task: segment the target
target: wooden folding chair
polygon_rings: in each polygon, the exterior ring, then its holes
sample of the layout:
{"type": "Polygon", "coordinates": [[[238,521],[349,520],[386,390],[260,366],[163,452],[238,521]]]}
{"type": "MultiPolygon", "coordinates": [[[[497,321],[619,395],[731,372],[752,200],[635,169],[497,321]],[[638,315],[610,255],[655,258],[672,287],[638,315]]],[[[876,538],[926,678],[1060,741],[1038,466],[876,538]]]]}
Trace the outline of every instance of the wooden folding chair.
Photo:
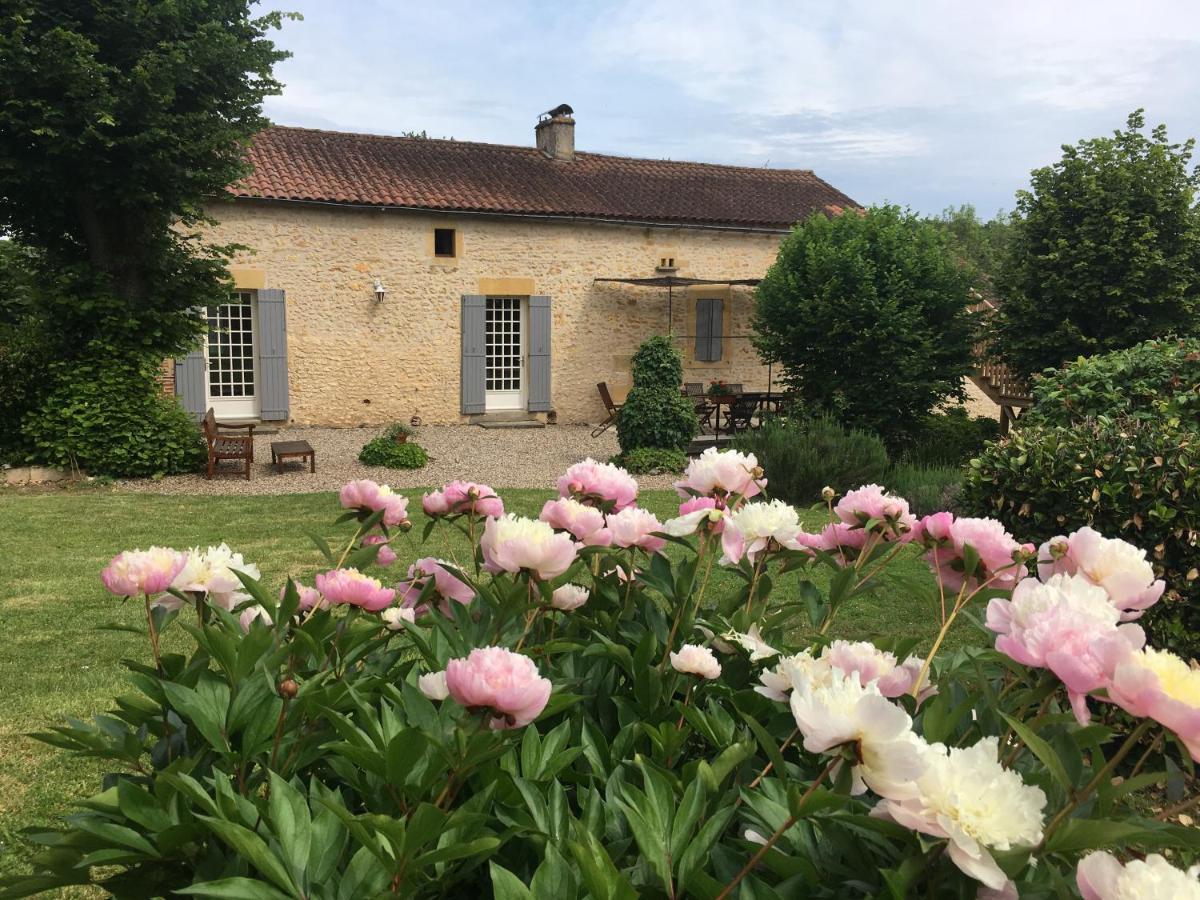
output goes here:
{"type": "Polygon", "coordinates": [[[596,385],[607,414],[607,418],[592,430],[591,435],[594,438],[602,434],[616,422],[620,409],[620,405],[613,402],[608,386],[606,382],[601,382],[596,385]]]}
{"type": "Polygon", "coordinates": [[[214,409],[209,408],[203,419],[202,425],[208,452],[206,478],[211,480],[216,472],[217,463],[223,460],[239,460],[244,462],[242,474],[247,481],[251,479],[251,465],[254,457],[253,436],[254,424],[226,424],[216,422],[214,409]],[[246,429],[247,434],[229,434],[230,430],[242,431],[246,429]]]}

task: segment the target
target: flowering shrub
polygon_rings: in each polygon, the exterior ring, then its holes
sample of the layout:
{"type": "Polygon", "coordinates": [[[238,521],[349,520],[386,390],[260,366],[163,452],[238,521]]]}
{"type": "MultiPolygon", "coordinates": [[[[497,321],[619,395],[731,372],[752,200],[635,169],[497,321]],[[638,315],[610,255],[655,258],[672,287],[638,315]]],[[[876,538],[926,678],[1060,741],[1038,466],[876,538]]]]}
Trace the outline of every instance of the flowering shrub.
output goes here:
{"type": "Polygon", "coordinates": [[[117,896],[353,898],[492,895],[500,898],[1070,896],[1073,883],[1085,898],[1197,896],[1200,882],[1154,851],[1196,853],[1200,833],[1167,821],[1191,800],[1147,819],[1128,804],[1138,790],[1161,785],[1169,798],[1200,752],[1200,670],[1147,642],[1136,620],[1164,592],[1139,550],[1083,529],[1036,546],[1019,544],[998,522],[940,513],[917,519],[904,500],[873,484],[828,500],[829,525],[808,533],[795,509],[768,496],[770,485],[753,455],[712,451],[693,461],[677,485],[681,514],[664,522],[637,504],[638,486],[625,472],[590,460],[571,468],[536,521],[510,514],[489,486],[459,481],[423,498],[431,523],[417,536],[404,498],[370,481],[351,482],[340,494],[347,539],[339,549],[317,541],[324,562],[311,587],[288,578],[280,589],[229,548],[125,550],[101,574],[110,593],[144,602],[150,659],[130,664],[132,689],[108,714],[54,728],[43,740],[110,764],[104,787],[61,826],[35,832],[37,874],[8,880],[0,894],[17,897],[71,883],[98,883],[117,896]],[[889,578],[894,560],[920,555],[928,561],[940,612],[930,650],[834,638],[840,612],[889,578]],[[996,645],[941,653],[949,629],[984,611],[996,645]],[[463,533],[471,553],[442,560],[427,551],[445,528],[463,533]],[[184,628],[195,643],[189,655],[163,652],[158,636],[168,627],[184,628]],[[393,588],[383,550],[414,559],[393,588]],[[1165,756],[1133,749],[1161,739],[1165,756]],[[788,580],[798,587],[785,598],[773,587],[788,580]]]}

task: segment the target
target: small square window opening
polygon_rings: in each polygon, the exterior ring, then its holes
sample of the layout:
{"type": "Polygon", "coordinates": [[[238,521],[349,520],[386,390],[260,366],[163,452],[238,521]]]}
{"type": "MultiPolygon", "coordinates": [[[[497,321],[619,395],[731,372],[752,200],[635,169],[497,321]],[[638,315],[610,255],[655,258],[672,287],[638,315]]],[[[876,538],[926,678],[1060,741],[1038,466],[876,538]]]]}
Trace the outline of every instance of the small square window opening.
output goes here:
{"type": "Polygon", "coordinates": [[[434,231],[434,250],[435,256],[452,258],[456,256],[456,233],[455,229],[447,228],[436,228],[434,231]]]}

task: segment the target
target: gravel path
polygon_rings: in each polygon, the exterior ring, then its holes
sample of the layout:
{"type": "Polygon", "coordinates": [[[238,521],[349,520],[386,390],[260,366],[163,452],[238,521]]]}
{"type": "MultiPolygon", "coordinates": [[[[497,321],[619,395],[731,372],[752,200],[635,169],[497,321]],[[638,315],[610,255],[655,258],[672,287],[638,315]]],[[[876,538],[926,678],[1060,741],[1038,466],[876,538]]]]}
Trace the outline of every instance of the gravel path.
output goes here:
{"type": "MultiPolygon", "coordinates": [[[[614,430],[592,439],[589,427],[557,425],[538,429],[486,429],[476,426],[423,426],[413,439],[427,450],[431,462],[422,469],[406,470],[362,465],[356,460],[363,445],[380,432],[381,428],[286,428],[273,435],[256,436],[251,481],[246,481],[240,475],[220,474],[210,482],[201,475],[171,476],[159,480],[135,479],[117,481],[118,490],[161,494],[234,495],[302,493],[337,489],[351,479],[370,478],[397,488],[438,486],[460,477],[499,487],[551,488],[560,474],[572,464],[589,456],[604,462],[618,450],[614,430]],[[290,459],[281,475],[270,464],[270,442],[307,439],[316,452],[316,474],[310,474],[306,464],[290,459]]],[[[637,479],[644,489],[668,488],[675,476],[644,476],[637,479]]],[[[228,462],[226,471],[233,472],[240,462],[228,462]]]]}

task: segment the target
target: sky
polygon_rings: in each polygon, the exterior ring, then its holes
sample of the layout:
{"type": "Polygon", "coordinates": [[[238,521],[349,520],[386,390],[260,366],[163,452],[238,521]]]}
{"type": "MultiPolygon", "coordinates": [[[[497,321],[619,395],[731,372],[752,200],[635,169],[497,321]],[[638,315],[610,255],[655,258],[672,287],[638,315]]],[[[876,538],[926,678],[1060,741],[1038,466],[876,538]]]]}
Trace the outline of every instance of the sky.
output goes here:
{"type": "Polygon", "coordinates": [[[458,2],[447,0],[265,0],[265,7],[300,12],[304,21],[289,21],[274,39],[295,55],[276,69],[285,91],[266,102],[266,114],[278,124],[384,134],[412,131],[465,140],[532,146],[536,115],[565,101],[575,109],[577,150],[632,156],[812,170],[862,204],[892,202],[932,215],[951,205],[972,204],[985,218],[1014,205],[1014,193],[1027,185],[1030,170],[1058,160],[1063,144],[1113,132],[1135,108],[1145,107],[1149,125],[1166,122],[1173,140],[1200,134],[1200,2],[1025,0],[832,0],[826,3],[743,0],[593,0],[458,2]]]}

